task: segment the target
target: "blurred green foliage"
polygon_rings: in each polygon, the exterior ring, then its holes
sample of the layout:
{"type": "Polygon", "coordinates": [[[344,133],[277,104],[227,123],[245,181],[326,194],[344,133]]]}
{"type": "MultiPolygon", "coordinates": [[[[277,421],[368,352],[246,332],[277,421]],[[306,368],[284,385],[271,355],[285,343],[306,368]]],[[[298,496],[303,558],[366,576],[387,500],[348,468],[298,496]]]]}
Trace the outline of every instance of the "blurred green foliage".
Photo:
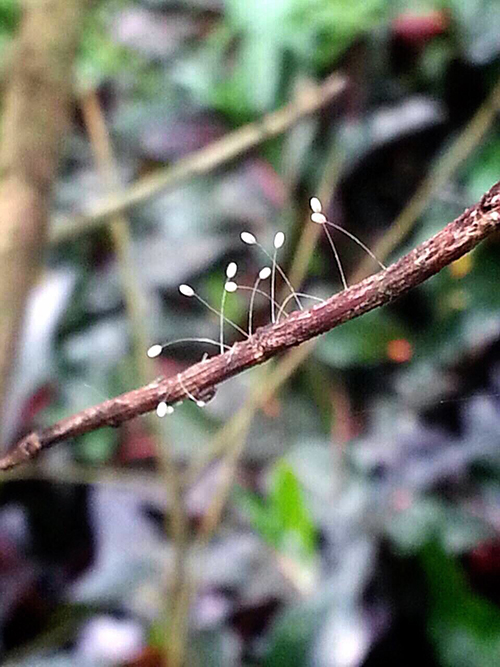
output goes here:
{"type": "MultiPolygon", "coordinates": [[[[473,592],[455,558],[497,534],[500,463],[499,379],[500,307],[498,240],[493,238],[459,263],[444,270],[402,301],[348,323],[318,340],[313,361],[254,417],[239,469],[255,482],[239,486],[218,540],[211,544],[199,565],[200,595],[211,614],[196,600],[191,645],[202,664],[310,665],[361,666],[421,664],[428,659],[418,628],[426,629],[435,665],[462,667],[496,664],[500,639],[499,606],[473,592]],[[306,596],[284,589],[278,557],[291,558],[309,577],[313,590],[306,596]],[[351,641],[350,663],[340,651],[343,637],[351,641]],[[426,572],[429,592],[422,602],[421,571],[426,572]],[[403,583],[395,578],[398,565],[408,572],[403,583]],[[248,523],[257,539],[248,546],[248,523]],[[391,650],[374,659],[385,641],[391,650]],[[414,634],[401,632],[406,621],[414,634]]],[[[181,2],[97,2],[87,18],[78,66],[78,88],[94,90],[101,101],[114,146],[123,187],[289,101],[299,86],[321,79],[340,67],[350,83],[346,97],[231,163],[128,210],[137,280],[147,295],[147,311],[141,322],[151,342],[194,336],[219,337],[219,319],[176,291],[186,281],[215,307],[219,307],[227,261],[238,260],[238,282],[250,286],[266,260],[239,243],[239,232],[249,229],[270,250],[275,231],[285,230],[288,241],[279,259],[286,270],[292,262],[307,219],[307,200],[326,182],[330,215],[372,247],[387,231],[445,146],[452,142],[481,105],[498,75],[499,49],[497,0],[420,2],[377,0],[244,0],[181,2]]],[[[48,272],[70,272],[73,282],[43,340],[36,338],[20,377],[26,401],[45,382],[56,396],[36,419],[47,424],[139,384],[119,269],[106,229],[55,248],[48,259],[48,272]]],[[[140,481],[130,534],[115,536],[106,510],[92,514],[97,542],[109,535],[109,563],[96,557],[82,591],[108,609],[110,599],[137,615],[163,648],[163,612],[152,600],[164,584],[164,503],[155,505],[156,453],[139,427],[133,436],[108,428],[82,437],[72,448],[56,447],[50,453],[62,468],[69,458],[81,466],[143,466],[151,475],[151,484],[140,481]],[[162,519],[157,543],[144,526],[147,502],[162,519]]],[[[500,177],[500,135],[494,126],[469,159],[457,166],[448,186],[430,196],[408,239],[393,254],[393,260],[457,216],[500,177]]],[[[193,405],[176,407],[172,420],[159,423],[162,440],[182,469],[210,444],[211,435],[240,409],[253,381],[244,374],[218,389],[217,397],[202,413],[193,405]]],[[[53,200],[56,215],[86,214],[106,194],[78,110],[53,200]]],[[[303,290],[324,298],[339,290],[338,271],[327,244],[318,240],[303,290]]],[[[206,349],[190,344],[168,349],[156,371],[170,375],[200,359],[206,349]]],[[[0,51],[3,56],[19,21],[19,3],[0,0],[0,51]]],[[[213,500],[201,480],[187,500],[191,529],[213,500]]],[[[249,301],[243,291],[227,297],[225,314],[246,328],[249,301]]],[[[339,238],[340,253],[349,271],[361,261],[360,249],[339,238]]],[[[254,323],[269,322],[269,301],[255,300],[254,323]]],[[[97,509],[102,484],[89,490],[97,509]]],[[[79,526],[61,526],[61,534],[79,533],[79,526]]]]}
{"type": "MultiPolygon", "coordinates": [[[[227,9],[222,41],[216,45],[216,50],[237,38],[237,55],[225,80],[219,83],[215,81],[213,102],[215,107],[221,109],[235,121],[240,122],[270,110],[281,104],[290,97],[291,86],[300,75],[311,74],[338,58],[353,42],[356,38],[375,25],[383,16],[384,4],[383,0],[280,0],[270,3],[265,0],[243,3],[238,0],[231,0],[226,3],[227,9]]],[[[216,78],[226,69],[221,58],[223,52],[213,62],[216,78]]]]}
{"type": "Polygon", "coordinates": [[[428,581],[431,595],[430,612],[428,622],[428,631],[431,636],[443,665],[447,667],[493,667],[498,664],[498,657],[500,653],[500,610],[487,600],[472,592],[459,565],[449,557],[437,542],[427,544],[422,553],[422,560],[428,581]]]}
{"type": "Polygon", "coordinates": [[[270,473],[270,488],[266,500],[262,500],[255,494],[240,489],[237,495],[238,501],[255,530],[270,545],[278,551],[306,565],[310,563],[317,555],[317,532],[305,503],[302,490],[292,468],[282,459],[276,463],[270,473]]]}

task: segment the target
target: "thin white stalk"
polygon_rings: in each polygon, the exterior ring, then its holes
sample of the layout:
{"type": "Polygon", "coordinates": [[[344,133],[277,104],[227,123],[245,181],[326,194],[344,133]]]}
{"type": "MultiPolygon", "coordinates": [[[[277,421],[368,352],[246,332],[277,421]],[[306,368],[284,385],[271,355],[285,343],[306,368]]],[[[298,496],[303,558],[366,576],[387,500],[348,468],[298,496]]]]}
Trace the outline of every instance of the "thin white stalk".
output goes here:
{"type": "MultiPolygon", "coordinates": [[[[212,312],[220,317],[221,313],[218,310],[214,308],[207,302],[195,292],[194,297],[212,312]]],[[[248,334],[244,330],[231,320],[224,315],[223,316],[223,320],[246,337],[248,338],[248,334]]]]}
{"type": "MultiPolygon", "coordinates": [[[[201,337],[188,337],[186,338],[182,338],[162,344],[156,344],[152,346],[148,349],[147,353],[150,358],[154,358],[160,355],[162,351],[166,348],[170,346],[187,342],[196,342],[210,344],[219,347],[221,342],[209,338],[201,337]]],[[[224,349],[228,350],[231,349],[229,345],[224,345],[224,349]]]]}
{"type": "Polygon", "coordinates": [[[337,264],[344,290],[348,289],[348,286],[344,271],[341,263],[339,255],[332,237],[327,227],[324,226],[325,233],[328,239],[334,255],[335,260],[337,264]]]}
{"type": "MultiPolygon", "coordinates": [[[[294,294],[289,294],[281,305],[275,300],[275,306],[278,310],[276,320],[276,322],[279,322],[281,317],[285,312],[286,307],[290,301],[294,298],[294,294]]],[[[242,290],[249,291],[253,293],[260,295],[264,297],[269,301],[271,301],[270,295],[264,291],[255,287],[255,284],[253,287],[241,285],[238,284],[238,290],[242,290]]],[[[313,300],[319,302],[324,302],[325,300],[319,297],[316,297],[310,294],[301,292],[296,292],[296,296],[300,297],[313,300]]]]}
{"type": "MultiPolygon", "coordinates": [[[[293,297],[290,293],[285,299],[279,308],[277,317],[276,322],[279,323],[281,316],[285,313],[285,309],[289,302],[293,297]]],[[[313,300],[322,303],[326,300],[306,293],[298,292],[297,295],[301,297],[313,300]]]]}
{"type": "Polygon", "coordinates": [[[258,286],[260,282],[260,278],[258,275],[254,284],[253,288],[251,288],[251,295],[249,307],[248,326],[248,332],[251,337],[252,334],[252,328],[253,308],[255,296],[257,291],[262,292],[262,290],[258,290],[258,286]]]}
{"type": "Polygon", "coordinates": [[[198,399],[191,393],[187,389],[184,384],[182,379],[182,375],[178,372],[177,378],[182,389],[185,393],[188,398],[194,402],[195,402],[198,407],[203,407],[206,405],[205,401],[198,399]]]}
{"type": "Polygon", "coordinates": [[[275,321],[275,292],[276,274],[277,252],[278,249],[275,247],[273,254],[272,263],[271,286],[271,296],[270,294],[271,302],[271,320],[273,324],[275,321]]]}
{"type": "Polygon", "coordinates": [[[274,264],[278,272],[279,272],[290,291],[292,296],[295,300],[299,309],[303,311],[303,307],[297,296],[296,292],[285,273],[278,262],[276,262],[267,250],[258,242],[255,243],[274,264]]]}
{"type": "Polygon", "coordinates": [[[224,312],[225,304],[227,296],[228,289],[227,289],[228,281],[232,281],[235,276],[237,272],[237,264],[234,262],[230,262],[226,268],[226,281],[224,286],[222,295],[221,299],[220,318],[220,353],[223,354],[224,350],[224,312]]]}
{"type": "Polygon", "coordinates": [[[272,265],[271,288],[271,320],[273,324],[275,321],[275,290],[276,274],[277,254],[278,250],[282,247],[285,241],[285,236],[283,232],[279,232],[275,234],[273,243],[274,247],[273,260],[272,265]]]}
{"type": "MultiPolygon", "coordinates": [[[[265,267],[260,270],[255,282],[253,288],[243,288],[246,289],[252,289],[249,309],[248,332],[251,337],[252,334],[252,329],[253,309],[255,297],[256,293],[266,294],[263,291],[258,289],[259,282],[267,279],[271,273],[270,267],[265,267]]],[[[271,298],[271,306],[272,304],[272,296],[271,298]]],[[[237,287],[240,288],[240,286],[237,287]]]]}
{"type": "Polygon", "coordinates": [[[359,246],[378,264],[380,268],[384,270],[387,268],[374,254],[360,239],[350,232],[342,227],[326,219],[323,224],[326,224],[332,227],[338,231],[344,234],[352,240],[359,246]]]}
{"type": "Polygon", "coordinates": [[[227,292],[224,288],[221,299],[220,320],[220,341],[219,339],[220,347],[220,353],[222,354],[224,351],[224,311],[225,303],[227,295],[227,292]]]}
{"type": "MultiPolygon", "coordinates": [[[[284,271],[274,257],[259,243],[254,235],[247,231],[240,233],[240,237],[243,242],[248,245],[257,245],[266,256],[271,260],[272,264],[280,274],[291,292],[300,310],[303,310],[302,304],[298,298],[294,289],[284,271]]],[[[281,231],[275,237],[275,249],[281,247],[283,240],[278,246],[276,243],[276,238],[280,235],[285,239],[281,231]]]]}
{"type": "Polygon", "coordinates": [[[339,225],[328,220],[322,212],[322,205],[320,200],[315,196],[310,199],[310,206],[312,211],[311,216],[312,222],[322,225],[331,247],[340,273],[344,289],[348,287],[344,272],[340,260],[339,256],[332,237],[327,228],[327,225],[344,234],[364,250],[379,266],[383,271],[387,268],[362,241],[353,234],[339,225]]]}
{"type": "MultiPolygon", "coordinates": [[[[185,296],[190,298],[193,297],[197,299],[197,300],[209,310],[215,314],[220,318],[221,312],[211,306],[211,305],[195,292],[191,286],[185,284],[179,285],[179,291],[185,296]]],[[[229,324],[247,338],[248,338],[248,334],[244,330],[231,320],[226,317],[227,316],[222,315],[224,321],[229,324]]],[[[227,282],[224,288],[227,288],[227,282]]]]}

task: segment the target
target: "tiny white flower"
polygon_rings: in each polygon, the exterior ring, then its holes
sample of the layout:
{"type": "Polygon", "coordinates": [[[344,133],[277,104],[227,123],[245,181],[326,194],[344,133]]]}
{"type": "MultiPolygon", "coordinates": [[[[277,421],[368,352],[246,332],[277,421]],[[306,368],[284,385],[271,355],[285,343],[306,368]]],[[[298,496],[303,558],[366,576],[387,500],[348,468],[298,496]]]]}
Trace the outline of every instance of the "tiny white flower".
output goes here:
{"type": "Polygon", "coordinates": [[[162,345],[156,344],[150,347],[147,351],[147,356],[150,358],[154,358],[160,355],[162,351],[162,345]]]}
{"type": "Polygon", "coordinates": [[[183,295],[187,297],[193,297],[195,293],[192,287],[186,284],[181,284],[179,287],[179,292],[183,295]]]}
{"type": "Polygon", "coordinates": [[[271,268],[269,267],[264,267],[260,270],[259,275],[259,279],[261,280],[265,280],[270,277],[271,273],[271,268]]]}
{"type": "Polygon", "coordinates": [[[224,286],[225,291],[231,293],[235,292],[237,290],[238,286],[236,282],[232,281],[227,281],[224,286]]]}
{"type": "Polygon", "coordinates": [[[162,401],[158,405],[156,409],[156,413],[158,417],[162,418],[168,414],[168,407],[167,403],[162,401]]]}
{"type": "Polygon", "coordinates": [[[285,239],[285,234],[282,232],[277,232],[274,238],[274,245],[275,249],[278,249],[282,247],[284,243],[285,239]]]}
{"type": "Polygon", "coordinates": [[[320,200],[316,197],[312,197],[310,200],[310,206],[313,213],[321,213],[322,211],[322,205],[320,200]]]}
{"type": "Polygon", "coordinates": [[[237,272],[237,265],[235,262],[231,262],[227,265],[226,272],[226,276],[229,280],[230,279],[234,278],[237,272]]]}
{"type": "Polygon", "coordinates": [[[311,221],[317,223],[322,224],[326,222],[326,217],[321,213],[312,213],[311,216],[311,221]]]}
{"type": "Polygon", "coordinates": [[[257,240],[255,236],[249,232],[243,231],[245,232],[241,232],[240,237],[243,242],[249,245],[257,244],[257,240]]]}

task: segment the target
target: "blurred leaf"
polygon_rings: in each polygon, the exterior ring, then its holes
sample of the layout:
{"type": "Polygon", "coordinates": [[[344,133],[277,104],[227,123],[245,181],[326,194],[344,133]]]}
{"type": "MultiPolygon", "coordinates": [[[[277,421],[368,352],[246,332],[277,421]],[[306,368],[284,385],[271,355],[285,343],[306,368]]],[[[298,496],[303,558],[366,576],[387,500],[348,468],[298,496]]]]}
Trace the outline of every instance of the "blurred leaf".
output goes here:
{"type": "Polygon", "coordinates": [[[129,72],[135,69],[140,71],[144,66],[144,61],[135,53],[115,41],[108,29],[109,23],[116,12],[124,7],[125,0],[108,0],[96,4],[91,11],[87,13],[85,26],[80,47],[79,62],[78,61],[80,79],[84,86],[96,86],[109,76],[115,75],[126,68],[129,72]]]}
{"type": "MultiPolygon", "coordinates": [[[[271,33],[246,36],[240,48],[240,56],[238,65],[230,79],[220,86],[217,92],[218,100],[225,101],[228,106],[232,103],[233,113],[237,114],[246,107],[258,113],[270,110],[279,103],[278,91],[281,78],[282,60],[282,54],[279,46],[271,33]],[[252,90],[248,86],[248,81],[252,81],[252,90]],[[242,96],[237,99],[236,95],[242,96]]],[[[226,111],[230,110],[226,106],[226,111]]]]}
{"type": "Polygon", "coordinates": [[[228,629],[217,628],[215,631],[205,631],[194,635],[190,648],[190,658],[189,663],[193,665],[203,665],[203,667],[220,667],[226,665],[234,665],[241,664],[241,641],[235,633],[228,629]]]}
{"type": "MultiPolygon", "coordinates": [[[[411,498],[409,508],[403,511],[387,513],[386,522],[386,530],[393,542],[401,549],[408,553],[416,553],[431,539],[436,535],[440,536],[441,541],[449,548],[462,550],[471,548],[480,541],[488,537],[489,532],[485,524],[474,517],[457,503],[445,502],[438,497],[430,494],[412,496],[407,491],[406,498],[411,498]]],[[[404,489],[399,489],[400,496],[404,499],[405,493],[404,489]]]]}
{"type": "Polygon", "coordinates": [[[316,547],[316,531],[309,512],[305,504],[303,493],[297,478],[291,466],[282,459],[275,467],[269,500],[271,506],[275,508],[276,514],[280,517],[285,535],[289,533],[299,538],[300,546],[308,556],[312,557],[315,553],[316,547]]]}
{"type": "MultiPolygon", "coordinates": [[[[353,592],[345,588],[345,576],[360,564],[355,557],[349,564],[340,565],[341,572],[337,572],[333,579],[324,581],[314,595],[290,608],[284,610],[278,617],[271,629],[267,647],[261,664],[265,667],[281,667],[309,665],[317,664],[338,667],[349,665],[353,667],[360,667],[369,645],[366,620],[359,611],[358,602],[360,589],[351,597],[353,592]]],[[[361,577],[364,586],[367,582],[367,578],[364,573],[361,577]]],[[[350,559],[353,554],[344,552],[342,556],[350,559]]],[[[373,562],[373,554],[370,549],[369,562],[373,562]]]]}
{"type": "Polygon", "coordinates": [[[263,667],[285,667],[306,665],[308,653],[312,642],[319,625],[324,619],[328,604],[323,600],[314,599],[287,610],[279,617],[270,633],[269,644],[262,662],[263,667]]]}
{"type": "Polygon", "coordinates": [[[279,541],[278,537],[283,528],[279,516],[261,499],[257,495],[247,492],[240,488],[237,490],[236,499],[247,516],[255,531],[266,541],[274,547],[278,549],[279,541]]]}
{"type": "Polygon", "coordinates": [[[490,244],[485,244],[459,261],[449,266],[422,286],[421,291],[428,297],[429,315],[424,327],[414,335],[412,341],[415,350],[414,361],[427,359],[436,364],[450,363],[456,360],[463,350],[472,344],[478,345],[496,335],[498,328],[498,314],[500,306],[500,290],[492,289],[492,276],[498,271],[498,254],[496,248],[490,244]]]}
{"type": "Polygon", "coordinates": [[[239,501],[256,531],[270,544],[278,550],[300,560],[310,561],[316,555],[317,541],[316,530],[308,510],[305,504],[301,487],[290,465],[283,460],[276,464],[272,474],[271,489],[266,501],[262,500],[252,493],[240,490],[238,494],[239,501]]]}
{"type": "Polygon", "coordinates": [[[203,17],[199,14],[180,9],[160,12],[137,6],[128,2],[122,11],[117,13],[113,27],[114,36],[117,41],[152,59],[164,59],[171,58],[180,47],[184,46],[188,39],[197,37],[203,26],[203,17]]]}
{"type": "Polygon", "coordinates": [[[408,331],[385,309],[378,309],[368,313],[362,317],[348,322],[335,329],[320,339],[315,349],[315,353],[319,359],[336,368],[347,368],[353,366],[365,364],[374,364],[388,361],[387,346],[392,340],[408,339],[408,331]]]}
{"type": "Polygon", "coordinates": [[[19,0],[2,0],[0,3],[0,34],[7,36],[11,36],[14,32],[18,25],[21,14],[21,9],[19,0]]]}
{"type": "Polygon", "coordinates": [[[294,31],[293,36],[297,41],[297,50],[301,49],[303,57],[312,58],[315,66],[324,66],[339,57],[362,33],[374,28],[390,6],[382,0],[300,0],[296,4],[300,6],[294,17],[294,31]],[[309,42],[304,38],[301,44],[299,34],[303,36],[309,36],[309,42]]]}
{"type": "Polygon", "coordinates": [[[76,456],[79,461],[86,464],[97,465],[109,462],[115,452],[117,445],[117,433],[115,429],[107,428],[103,428],[88,433],[78,438],[76,452],[76,456]]]}
{"type": "Polygon", "coordinates": [[[496,0],[469,0],[465,3],[461,0],[448,0],[448,5],[454,21],[461,50],[465,52],[468,59],[475,63],[483,64],[495,58],[500,51],[500,43],[495,25],[498,18],[498,4],[496,0]]]}
{"type": "Polygon", "coordinates": [[[61,322],[71,304],[78,277],[76,270],[62,267],[47,271],[32,291],[27,302],[23,334],[18,342],[18,351],[14,376],[6,399],[5,412],[0,429],[1,435],[7,442],[21,426],[19,421],[26,403],[36,390],[47,382],[58,380],[57,358],[54,349],[54,340],[61,322]]]}
{"type": "Polygon", "coordinates": [[[467,186],[471,200],[475,201],[480,199],[483,194],[498,180],[498,176],[500,169],[500,136],[496,131],[476,153],[474,159],[470,161],[469,174],[467,181],[467,186]]]}
{"type": "Polygon", "coordinates": [[[133,609],[142,596],[141,607],[150,618],[158,613],[162,605],[160,592],[158,588],[160,579],[165,570],[164,552],[165,536],[145,510],[151,501],[156,512],[162,511],[155,498],[154,477],[151,484],[145,482],[141,491],[131,491],[118,484],[98,484],[93,488],[88,517],[93,529],[95,544],[95,556],[90,565],[71,588],[71,600],[79,602],[90,602],[109,605],[119,605],[123,609],[133,609]],[[144,599],[145,589],[150,591],[144,599]]]}
{"type": "Polygon", "coordinates": [[[431,609],[428,621],[428,631],[444,667],[494,667],[498,665],[500,653],[500,611],[489,601],[472,592],[466,582],[463,572],[455,561],[447,555],[436,541],[427,545],[422,552],[422,560],[429,584],[431,599],[431,609]]]}
{"type": "MultiPolygon", "coordinates": [[[[233,37],[237,42],[237,54],[234,64],[223,81],[213,80],[216,85],[212,100],[219,109],[232,117],[235,122],[241,123],[282,103],[290,94],[289,85],[301,75],[310,75],[313,70],[334,62],[361,33],[375,26],[385,7],[383,0],[278,0],[271,3],[259,0],[249,3],[244,0],[228,0],[226,22],[233,37]]],[[[219,62],[218,73],[224,69],[219,62]]],[[[219,57],[227,57],[220,52],[219,57]]]]}

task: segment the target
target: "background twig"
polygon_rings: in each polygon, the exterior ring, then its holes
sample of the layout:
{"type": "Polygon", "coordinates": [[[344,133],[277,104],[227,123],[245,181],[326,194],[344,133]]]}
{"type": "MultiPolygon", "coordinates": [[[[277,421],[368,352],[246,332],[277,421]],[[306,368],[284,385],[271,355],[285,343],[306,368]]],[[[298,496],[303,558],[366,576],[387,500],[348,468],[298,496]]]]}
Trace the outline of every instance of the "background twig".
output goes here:
{"type": "MultiPolygon", "coordinates": [[[[157,452],[165,482],[171,492],[172,511],[168,519],[171,529],[175,551],[173,574],[167,601],[166,619],[168,644],[168,664],[173,667],[184,664],[185,636],[187,626],[185,619],[185,595],[182,584],[185,578],[187,541],[187,519],[183,504],[183,490],[170,449],[161,445],[160,433],[156,420],[152,415],[148,415],[147,423],[157,442],[157,452]]],[[[123,211],[112,215],[109,222],[111,238],[120,270],[122,287],[127,314],[132,330],[134,362],[138,376],[144,385],[153,378],[153,363],[145,354],[150,342],[147,327],[147,296],[142,288],[132,259],[132,241],[129,221],[123,211]]],[[[104,115],[96,91],[91,91],[84,98],[82,104],[83,114],[97,164],[102,177],[110,192],[119,194],[120,188],[113,150],[104,115]]]]}
{"type": "Polygon", "coordinates": [[[133,207],[190,178],[207,173],[265,141],[281,134],[305,116],[312,114],[325,105],[345,89],[346,80],[338,75],[332,75],[320,86],[310,86],[300,92],[291,103],[257,121],[244,126],[230,133],[200,150],[192,153],[171,166],[144,177],[123,193],[112,195],[97,204],[93,213],[57,222],[52,230],[50,239],[52,243],[64,242],[81,234],[91,231],[104,224],[109,217],[133,207]]]}
{"type": "Polygon", "coordinates": [[[85,0],[46,0],[42,2],[26,3],[17,43],[13,49],[9,79],[3,107],[0,155],[0,362],[0,412],[7,385],[26,298],[38,275],[46,234],[47,211],[50,188],[57,166],[61,139],[68,122],[70,101],[72,93],[72,68],[86,4],[85,0]]]}

